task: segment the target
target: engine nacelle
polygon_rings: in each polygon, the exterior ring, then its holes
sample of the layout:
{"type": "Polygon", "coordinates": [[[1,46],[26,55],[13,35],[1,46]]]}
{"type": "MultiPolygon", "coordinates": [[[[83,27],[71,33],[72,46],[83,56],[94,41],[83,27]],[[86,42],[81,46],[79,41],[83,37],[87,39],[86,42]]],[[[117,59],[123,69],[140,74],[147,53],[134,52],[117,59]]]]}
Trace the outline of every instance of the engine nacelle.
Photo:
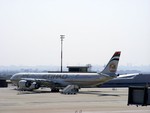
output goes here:
{"type": "Polygon", "coordinates": [[[24,80],[20,80],[18,84],[19,88],[19,89],[24,90],[32,90],[37,89],[41,86],[35,82],[32,82],[24,80]]]}
{"type": "Polygon", "coordinates": [[[37,89],[41,86],[35,82],[33,82],[30,86],[29,88],[32,89],[37,89]]]}

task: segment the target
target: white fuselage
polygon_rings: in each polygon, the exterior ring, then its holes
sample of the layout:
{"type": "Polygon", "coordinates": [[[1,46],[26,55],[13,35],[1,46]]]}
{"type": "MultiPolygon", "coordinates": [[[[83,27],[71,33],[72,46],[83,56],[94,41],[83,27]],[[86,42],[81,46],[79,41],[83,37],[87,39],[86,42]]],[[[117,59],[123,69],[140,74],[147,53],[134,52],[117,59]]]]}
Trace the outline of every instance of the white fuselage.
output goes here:
{"type": "Polygon", "coordinates": [[[11,81],[16,85],[18,85],[18,82],[21,80],[29,80],[40,81],[44,86],[49,87],[53,87],[55,84],[55,87],[66,87],[68,85],[78,85],[80,88],[85,87],[93,87],[104,83],[105,82],[106,82],[114,78],[116,76],[108,76],[103,74],[93,73],[19,73],[17,74],[16,74],[11,77],[11,81]]]}

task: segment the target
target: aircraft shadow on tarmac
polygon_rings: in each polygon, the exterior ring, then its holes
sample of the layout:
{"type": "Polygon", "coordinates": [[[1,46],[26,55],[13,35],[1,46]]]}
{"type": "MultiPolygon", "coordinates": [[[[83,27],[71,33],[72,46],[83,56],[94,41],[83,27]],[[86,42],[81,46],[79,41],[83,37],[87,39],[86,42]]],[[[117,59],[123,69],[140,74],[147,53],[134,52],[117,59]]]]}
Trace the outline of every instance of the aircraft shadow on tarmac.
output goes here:
{"type": "Polygon", "coordinates": [[[82,91],[78,93],[81,94],[87,94],[91,95],[104,96],[121,96],[118,94],[113,94],[107,93],[109,94],[102,92],[104,91],[82,91]]]}
{"type": "MultiPolygon", "coordinates": [[[[87,96],[87,94],[91,95],[104,96],[113,96],[117,97],[121,95],[117,94],[108,94],[104,93],[92,92],[80,92],[77,94],[84,94],[82,95],[86,94],[87,96]]],[[[18,91],[18,95],[23,94],[42,94],[47,93],[52,94],[55,92],[47,91],[18,91]]],[[[57,93],[59,93],[58,91],[57,93]]]]}
{"type": "Polygon", "coordinates": [[[18,91],[18,95],[23,94],[40,94],[49,93],[53,93],[50,91],[18,91]]]}
{"type": "Polygon", "coordinates": [[[28,91],[23,91],[19,90],[16,88],[15,88],[11,90],[15,90],[19,93],[17,94],[34,94],[47,93],[54,93],[52,92],[49,90],[50,91],[46,90],[40,90],[28,91]]]}
{"type": "MultiPolygon", "coordinates": [[[[120,94],[113,94],[112,92],[112,95],[109,91],[109,93],[101,91],[80,91],[76,94],[88,95],[87,94],[91,95],[104,96],[115,96],[116,97],[122,95],[120,94]]],[[[51,94],[56,93],[61,93],[59,92],[52,92],[49,90],[41,90],[27,91],[21,91],[17,89],[13,89],[13,90],[17,90],[18,91],[18,95],[23,94],[42,94],[47,93],[51,94]]]]}

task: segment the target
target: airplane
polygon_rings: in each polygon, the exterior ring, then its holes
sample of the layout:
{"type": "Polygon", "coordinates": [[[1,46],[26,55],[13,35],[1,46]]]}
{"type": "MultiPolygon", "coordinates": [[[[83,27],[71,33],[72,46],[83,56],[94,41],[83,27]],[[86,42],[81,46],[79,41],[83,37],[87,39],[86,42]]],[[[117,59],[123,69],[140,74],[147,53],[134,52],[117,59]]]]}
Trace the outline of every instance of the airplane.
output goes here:
{"type": "Polygon", "coordinates": [[[116,51],[113,55],[108,63],[104,69],[99,73],[18,73],[13,75],[10,79],[13,84],[19,87],[17,89],[30,91],[33,90],[38,89],[41,87],[47,87],[51,88],[51,92],[59,92],[59,90],[62,90],[61,93],[66,94],[76,94],[79,90],[81,88],[92,88],[98,86],[115,78],[117,78],[119,77],[116,73],[118,65],[121,52],[120,51],[116,51]]]}

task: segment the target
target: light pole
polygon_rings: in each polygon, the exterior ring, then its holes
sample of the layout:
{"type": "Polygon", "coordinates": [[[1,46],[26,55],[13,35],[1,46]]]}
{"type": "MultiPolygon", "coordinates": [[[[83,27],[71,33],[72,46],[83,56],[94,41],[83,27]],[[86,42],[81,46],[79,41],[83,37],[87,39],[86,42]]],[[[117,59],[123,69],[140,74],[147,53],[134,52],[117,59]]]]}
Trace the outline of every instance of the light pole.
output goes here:
{"type": "Polygon", "coordinates": [[[63,40],[65,37],[65,35],[60,35],[61,43],[61,73],[63,70],[62,71],[63,60],[63,40]]]}

